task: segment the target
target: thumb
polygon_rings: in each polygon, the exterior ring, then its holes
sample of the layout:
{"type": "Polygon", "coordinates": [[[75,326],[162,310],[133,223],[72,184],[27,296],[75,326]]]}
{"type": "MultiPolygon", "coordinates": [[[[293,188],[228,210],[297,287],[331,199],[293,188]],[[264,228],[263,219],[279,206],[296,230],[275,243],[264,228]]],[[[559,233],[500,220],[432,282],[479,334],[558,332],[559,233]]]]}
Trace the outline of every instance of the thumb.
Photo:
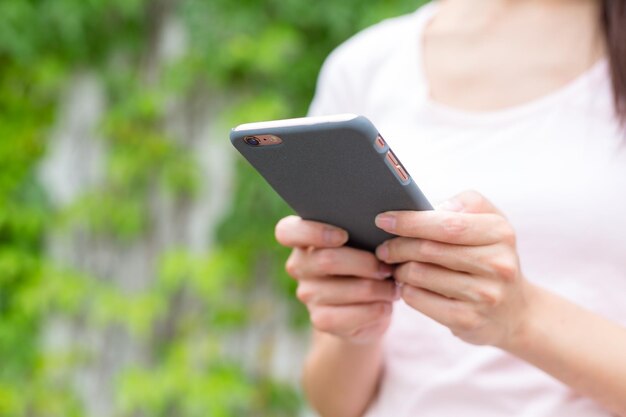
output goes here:
{"type": "Polygon", "coordinates": [[[442,202],[436,206],[436,210],[453,211],[471,213],[494,213],[505,217],[503,213],[492,203],[479,192],[472,190],[468,190],[460,193],[449,199],[442,202]]]}

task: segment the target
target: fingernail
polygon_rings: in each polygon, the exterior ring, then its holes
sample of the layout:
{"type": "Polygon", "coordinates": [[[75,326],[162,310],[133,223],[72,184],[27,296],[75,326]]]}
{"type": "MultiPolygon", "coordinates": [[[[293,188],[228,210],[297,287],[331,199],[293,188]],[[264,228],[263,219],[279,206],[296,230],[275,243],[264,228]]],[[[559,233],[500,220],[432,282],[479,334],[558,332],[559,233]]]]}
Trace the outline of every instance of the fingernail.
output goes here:
{"type": "Polygon", "coordinates": [[[326,244],[333,245],[339,245],[347,241],[347,237],[345,232],[335,229],[329,228],[324,229],[324,240],[326,244]]]}
{"type": "Polygon", "coordinates": [[[378,274],[380,278],[387,278],[391,276],[393,272],[393,267],[387,264],[382,263],[379,265],[379,269],[378,274]]]}
{"type": "Polygon", "coordinates": [[[395,229],[396,223],[396,219],[393,215],[385,214],[380,214],[375,218],[375,222],[376,226],[380,228],[388,231],[392,231],[395,229]]]}
{"type": "Polygon", "coordinates": [[[462,204],[455,200],[447,200],[437,205],[436,209],[438,210],[449,211],[459,212],[463,210],[463,208],[462,204]]]}
{"type": "Polygon", "coordinates": [[[388,258],[389,252],[387,241],[377,247],[376,251],[376,255],[380,260],[384,261],[388,258]]]}

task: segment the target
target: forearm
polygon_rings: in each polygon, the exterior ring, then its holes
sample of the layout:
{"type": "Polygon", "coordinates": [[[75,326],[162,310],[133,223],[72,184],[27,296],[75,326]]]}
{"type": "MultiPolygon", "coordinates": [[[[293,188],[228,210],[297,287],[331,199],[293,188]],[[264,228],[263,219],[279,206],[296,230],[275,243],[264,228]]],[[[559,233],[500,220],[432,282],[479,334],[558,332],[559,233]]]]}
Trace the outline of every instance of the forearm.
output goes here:
{"type": "Polygon", "coordinates": [[[357,345],[346,342],[332,335],[316,332],[312,349],[306,361],[303,379],[303,384],[306,395],[312,406],[324,417],[357,417],[362,415],[376,393],[382,371],[382,348],[380,343],[368,345],[357,345]]]}
{"type": "Polygon", "coordinates": [[[508,346],[503,346],[506,350],[557,378],[580,394],[590,397],[621,417],[626,417],[626,329],[549,292],[533,286],[529,293],[531,306],[524,327],[508,346]]]}

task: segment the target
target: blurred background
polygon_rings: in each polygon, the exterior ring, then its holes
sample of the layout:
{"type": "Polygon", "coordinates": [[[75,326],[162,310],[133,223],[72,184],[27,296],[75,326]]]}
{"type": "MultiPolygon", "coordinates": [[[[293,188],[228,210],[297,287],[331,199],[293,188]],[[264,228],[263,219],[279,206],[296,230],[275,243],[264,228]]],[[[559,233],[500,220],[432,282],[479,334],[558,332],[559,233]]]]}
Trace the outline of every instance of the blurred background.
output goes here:
{"type": "Polygon", "coordinates": [[[424,1],[408,0],[35,0],[0,0],[0,416],[72,417],[147,416],[309,416],[299,388],[300,365],[308,344],[307,314],[294,299],[295,284],[282,269],[288,252],[273,241],[274,223],[290,211],[232,149],[228,139],[229,127],[249,121],[303,116],[312,97],[318,72],[327,53],[355,32],[382,19],[414,10],[424,1]]]}

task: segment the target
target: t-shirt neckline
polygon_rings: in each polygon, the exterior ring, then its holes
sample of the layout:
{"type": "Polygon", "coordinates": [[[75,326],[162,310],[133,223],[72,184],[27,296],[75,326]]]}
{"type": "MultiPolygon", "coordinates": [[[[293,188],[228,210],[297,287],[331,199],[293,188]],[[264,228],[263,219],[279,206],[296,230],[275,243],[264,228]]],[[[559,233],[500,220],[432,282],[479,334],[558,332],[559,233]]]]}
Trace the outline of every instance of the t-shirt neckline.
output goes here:
{"type": "Polygon", "coordinates": [[[493,124],[510,121],[540,112],[545,109],[576,94],[593,80],[607,72],[608,68],[608,63],[604,57],[595,62],[590,68],[562,86],[540,97],[518,104],[500,109],[483,111],[475,111],[458,108],[435,101],[431,96],[428,81],[425,75],[423,59],[423,44],[425,28],[435,16],[439,6],[436,0],[418,9],[415,13],[416,21],[413,26],[414,32],[410,38],[409,47],[411,59],[412,71],[415,76],[420,91],[419,96],[421,107],[433,118],[445,120],[450,123],[457,122],[461,124],[493,124]]]}

